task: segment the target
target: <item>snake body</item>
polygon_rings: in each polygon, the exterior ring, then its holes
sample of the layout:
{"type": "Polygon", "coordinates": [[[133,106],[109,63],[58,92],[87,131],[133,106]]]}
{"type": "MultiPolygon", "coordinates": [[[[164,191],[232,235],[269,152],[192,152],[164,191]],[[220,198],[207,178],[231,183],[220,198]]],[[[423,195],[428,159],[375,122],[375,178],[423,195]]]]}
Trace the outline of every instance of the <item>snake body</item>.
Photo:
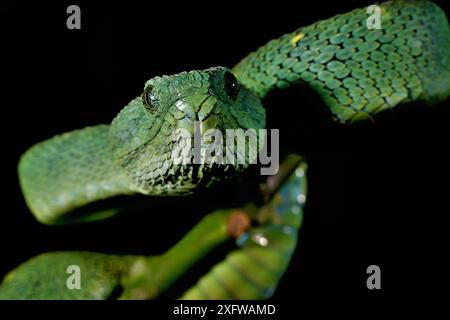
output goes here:
{"type": "Polygon", "coordinates": [[[429,1],[391,1],[380,4],[380,29],[369,29],[367,8],[356,9],[351,12],[333,17],[302,28],[271,41],[241,61],[233,70],[239,80],[261,98],[276,88],[285,88],[300,82],[305,83],[318,92],[336,120],[345,123],[367,118],[382,111],[410,101],[438,102],[448,97],[450,93],[450,35],[448,22],[444,13],[439,7],[429,1]]]}
{"type": "Polygon", "coordinates": [[[117,116],[110,125],[100,125],[63,134],[38,144],[24,154],[19,164],[19,176],[25,199],[37,219],[45,223],[56,223],[68,217],[68,213],[87,204],[121,194],[141,193],[151,195],[176,195],[189,193],[202,186],[207,186],[227,176],[245,169],[246,165],[176,165],[173,159],[188,151],[186,139],[173,140],[171,133],[182,127],[193,133],[195,120],[200,120],[202,135],[209,129],[259,129],[265,126],[265,114],[260,101],[267,93],[277,88],[285,88],[298,83],[305,83],[318,92],[336,120],[344,123],[364,119],[384,110],[409,101],[421,100],[431,103],[445,99],[450,93],[450,34],[447,19],[440,8],[428,1],[393,1],[381,4],[380,29],[369,29],[367,25],[367,9],[359,9],[321,21],[271,41],[244,59],[232,69],[237,81],[226,68],[219,67],[201,71],[184,72],[176,75],[152,78],[146,83],[142,97],[134,99],[117,116]]]}
{"type": "Polygon", "coordinates": [[[60,223],[75,209],[96,201],[118,195],[138,192],[150,195],[176,195],[189,193],[201,186],[207,186],[231,174],[245,169],[246,165],[175,165],[173,159],[187,151],[187,139],[175,141],[170,134],[181,127],[193,132],[193,122],[200,119],[202,135],[209,129],[264,128],[265,116],[260,99],[276,88],[284,88],[300,83],[305,83],[318,92],[336,120],[344,123],[359,120],[406,102],[420,100],[431,103],[443,100],[450,94],[450,34],[447,19],[439,7],[429,1],[393,1],[380,4],[380,29],[369,29],[367,25],[367,9],[358,9],[302,28],[271,41],[241,61],[232,70],[238,81],[234,80],[226,68],[212,68],[207,70],[186,72],[177,75],[151,78],[145,85],[143,96],[132,100],[109,125],[100,125],[63,134],[38,144],[24,154],[19,164],[19,175],[22,189],[29,207],[38,220],[45,223],[60,223]]]}
{"type": "MultiPolygon", "coordinates": [[[[45,223],[56,223],[66,218],[69,212],[99,200],[122,194],[141,193],[151,195],[187,194],[244,169],[248,165],[175,165],[173,157],[188,151],[188,140],[174,140],[170,133],[182,127],[192,133],[195,119],[200,122],[202,135],[211,127],[223,131],[228,128],[264,128],[265,116],[261,101],[269,92],[301,83],[306,84],[319,93],[336,121],[346,123],[365,119],[382,111],[410,101],[423,101],[430,104],[445,100],[450,94],[450,32],[447,19],[441,9],[429,1],[392,1],[379,4],[381,19],[380,29],[367,28],[368,13],[365,7],[302,28],[271,41],[246,57],[231,70],[220,67],[149,79],[145,85],[142,97],[135,99],[119,113],[110,125],[100,125],[63,134],[38,144],[24,154],[19,164],[19,177],[26,201],[37,219],[45,223]]],[[[238,247],[219,263],[181,297],[188,299],[222,299],[231,298],[256,299],[270,297],[287,267],[296,245],[305,195],[305,163],[301,162],[267,206],[272,220],[250,230],[237,239],[238,247]]],[[[18,272],[19,284],[10,281],[4,292],[14,296],[21,285],[29,280],[26,263],[18,272]]],[[[117,277],[108,280],[101,264],[100,275],[92,275],[94,285],[98,279],[104,280],[109,291],[117,284],[117,277]]],[[[86,264],[93,263],[101,256],[91,256],[86,260],[84,254],[72,253],[67,256],[86,264]]],[[[29,267],[45,265],[43,258],[29,261],[29,267]]],[[[105,297],[107,292],[100,296],[85,292],[82,298],[105,297]]],[[[124,270],[129,267],[126,261],[119,259],[118,266],[124,270]]]]}

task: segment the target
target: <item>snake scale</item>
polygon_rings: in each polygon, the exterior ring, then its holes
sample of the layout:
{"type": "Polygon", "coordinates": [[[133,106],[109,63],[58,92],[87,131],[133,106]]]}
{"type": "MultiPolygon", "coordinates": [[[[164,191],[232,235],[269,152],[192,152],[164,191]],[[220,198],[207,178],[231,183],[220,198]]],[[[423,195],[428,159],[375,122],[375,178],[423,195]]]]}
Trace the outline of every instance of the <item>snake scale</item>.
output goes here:
{"type": "MultiPolygon", "coordinates": [[[[388,1],[380,4],[380,29],[370,29],[367,24],[368,14],[366,8],[357,9],[301,28],[271,41],[246,57],[231,69],[220,67],[153,78],[146,82],[141,96],[131,101],[109,125],[100,125],[62,134],[33,146],[22,156],[18,168],[20,183],[28,206],[39,221],[49,224],[65,222],[71,219],[70,213],[94,202],[118,195],[138,193],[155,196],[188,194],[242,171],[249,165],[231,165],[209,164],[193,165],[175,164],[174,158],[186,152],[189,144],[183,139],[173,140],[170,133],[182,127],[193,134],[195,121],[199,122],[202,135],[209,129],[259,129],[265,127],[265,112],[261,101],[272,90],[283,89],[300,83],[306,84],[319,94],[335,120],[341,123],[350,123],[366,119],[380,112],[411,101],[421,101],[432,104],[445,100],[450,94],[450,31],[446,16],[438,6],[428,1],[388,1]]],[[[296,243],[296,233],[301,221],[292,209],[303,189],[304,179],[294,175],[282,188],[271,207],[279,216],[279,222],[252,229],[245,239],[237,239],[240,247],[201,279],[199,283],[185,293],[184,298],[265,298],[271,295],[287,265],[296,243]],[[265,235],[271,245],[263,248],[248,240],[249,234],[265,235]],[[229,281],[228,288],[219,282],[222,277],[229,281]]],[[[99,213],[86,219],[104,218],[106,213],[99,213]]]]}

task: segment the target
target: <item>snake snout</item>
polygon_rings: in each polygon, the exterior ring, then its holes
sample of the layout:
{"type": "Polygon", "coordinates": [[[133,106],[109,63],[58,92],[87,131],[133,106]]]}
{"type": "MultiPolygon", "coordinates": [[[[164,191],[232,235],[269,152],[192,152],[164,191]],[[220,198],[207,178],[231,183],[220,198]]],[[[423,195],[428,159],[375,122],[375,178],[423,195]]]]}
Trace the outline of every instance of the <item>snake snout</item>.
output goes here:
{"type": "Polygon", "coordinates": [[[210,94],[198,94],[180,99],[174,104],[175,110],[172,112],[177,120],[177,129],[186,129],[192,134],[194,134],[196,122],[200,128],[200,132],[203,134],[210,129],[221,129],[223,121],[220,118],[221,113],[218,104],[218,98],[210,94]]]}

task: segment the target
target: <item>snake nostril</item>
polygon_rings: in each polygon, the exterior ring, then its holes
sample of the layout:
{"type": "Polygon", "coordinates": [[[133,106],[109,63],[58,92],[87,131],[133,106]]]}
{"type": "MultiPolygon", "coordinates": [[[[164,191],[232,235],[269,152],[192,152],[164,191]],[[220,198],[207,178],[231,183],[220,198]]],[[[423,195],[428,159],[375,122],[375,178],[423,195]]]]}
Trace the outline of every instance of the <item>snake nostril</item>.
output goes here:
{"type": "Polygon", "coordinates": [[[183,100],[178,100],[175,104],[175,105],[177,108],[179,110],[184,113],[186,117],[190,119],[192,121],[194,121],[198,119],[198,116],[194,109],[190,104],[183,100]]]}

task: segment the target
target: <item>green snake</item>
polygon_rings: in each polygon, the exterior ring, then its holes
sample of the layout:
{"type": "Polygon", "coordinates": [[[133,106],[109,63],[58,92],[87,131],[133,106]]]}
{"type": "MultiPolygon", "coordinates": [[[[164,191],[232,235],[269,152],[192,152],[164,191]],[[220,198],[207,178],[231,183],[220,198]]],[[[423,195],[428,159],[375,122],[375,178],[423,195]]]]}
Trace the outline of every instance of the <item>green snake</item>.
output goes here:
{"type": "MultiPolygon", "coordinates": [[[[366,8],[358,9],[298,29],[273,40],[251,53],[231,69],[219,67],[152,78],[145,83],[142,94],[124,107],[110,124],[85,128],[53,137],[30,148],[21,158],[18,169],[20,182],[26,202],[38,221],[48,224],[99,219],[111,215],[111,211],[98,212],[90,215],[77,214],[82,208],[98,201],[121,195],[138,193],[154,196],[181,195],[191,193],[242,172],[248,165],[203,164],[197,165],[176,163],[176,157],[188,152],[189,141],[173,138],[172,133],[181,128],[194,133],[194,121],[200,122],[199,129],[203,135],[209,129],[261,129],[266,125],[263,99],[269,92],[305,83],[322,97],[333,119],[344,124],[366,119],[385,110],[408,102],[419,101],[432,104],[445,100],[450,94],[450,31],[446,16],[438,6],[428,1],[391,1],[380,4],[380,29],[372,29],[367,26],[368,13],[366,8]]],[[[254,244],[239,240],[243,247],[220,264],[184,295],[189,298],[260,298],[269,297],[286,267],[296,242],[295,231],[301,222],[292,219],[291,202],[295,200],[301,189],[294,187],[305,182],[297,180],[292,186],[288,181],[279,194],[290,194],[285,202],[274,202],[273,207],[279,205],[283,209],[273,209],[286,219],[250,231],[274,239],[265,251],[263,269],[245,255],[254,244]],[[228,292],[217,284],[217,272],[231,281],[228,292]],[[263,282],[259,291],[256,285],[245,285],[239,277],[250,278],[259,272],[261,276],[248,283],[263,282]],[[238,274],[239,264],[257,271],[253,274],[238,274]],[[273,242],[277,249],[270,248],[273,242]]]]}

